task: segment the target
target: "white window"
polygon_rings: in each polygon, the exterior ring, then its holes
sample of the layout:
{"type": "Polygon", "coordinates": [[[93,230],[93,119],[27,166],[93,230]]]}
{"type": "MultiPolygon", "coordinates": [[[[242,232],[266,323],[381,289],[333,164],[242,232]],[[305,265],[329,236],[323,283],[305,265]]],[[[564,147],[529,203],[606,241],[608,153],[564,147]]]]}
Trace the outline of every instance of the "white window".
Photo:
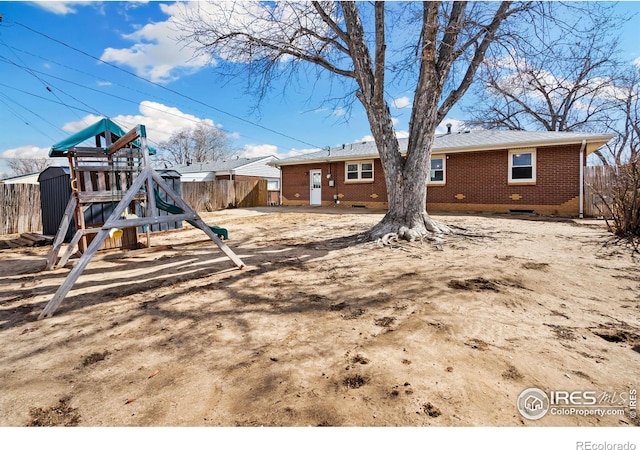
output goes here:
{"type": "Polygon", "coordinates": [[[360,162],[345,162],[345,182],[364,181],[373,181],[374,177],[373,166],[373,161],[364,161],[360,162]]]}
{"type": "Polygon", "coordinates": [[[268,180],[267,183],[267,190],[270,191],[278,191],[280,187],[279,186],[279,180],[268,180]]]}
{"type": "Polygon", "coordinates": [[[509,170],[508,179],[509,183],[535,183],[536,179],[536,149],[517,149],[509,151],[509,170]]]}
{"type": "Polygon", "coordinates": [[[431,157],[431,165],[429,183],[427,184],[434,185],[444,185],[446,182],[446,156],[440,156],[436,157],[431,157]]]}

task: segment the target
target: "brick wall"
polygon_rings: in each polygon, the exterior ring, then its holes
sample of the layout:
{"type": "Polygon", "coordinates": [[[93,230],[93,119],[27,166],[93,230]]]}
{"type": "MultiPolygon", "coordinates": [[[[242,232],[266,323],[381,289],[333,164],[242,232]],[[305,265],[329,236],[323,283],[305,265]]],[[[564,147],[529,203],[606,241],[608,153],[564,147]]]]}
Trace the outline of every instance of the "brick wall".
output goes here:
{"type": "Polygon", "coordinates": [[[510,206],[510,209],[531,209],[530,205],[560,206],[570,201],[579,195],[579,153],[580,145],[538,148],[536,152],[536,181],[534,185],[509,185],[508,180],[508,150],[481,152],[460,153],[447,155],[446,168],[446,186],[429,186],[427,196],[428,205],[437,208],[437,204],[489,204],[510,206]]]}
{"type": "Polygon", "coordinates": [[[322,170],[322,206],[335,205],[334,195],[339,200],[341,205],[346,206],[361,205],[369,207],[381,207],[386,208],[387,197],[383,170],[379,160],[374,160],[374,181],[345,182],[346,175],[345,162],[338,162],[315,164],[306,164],[282,167],[283,205],[309,205],[310,187],[309,170],[322,170]],[[329,180],[334,180],[334,187],[330,186],[329,180]],[[331,178],[326,177],[330,172],[331,178]]]}
{"type": "MultiPolygon", "coordinates": [[[[429,185],[427,192],[428,211],[476,211],[507,212],[511,210],[533,210],[542,214],[577,215],[579,190],[579,145],[540,148],[536,149],[536,182],[532,185],[511,185],[508,181],[508,150],[457,153],[447,154],[446,169],[446,186],[429,185]]],[[[387,199],[383,171],[379,160],[374,161],[374,181],[366,183],[345,183],[345,163],[341,162],[287,166],[282,167],[283,191],[283,205],[309,205],[309,170],[322,169],[322,206],[334,205],[334,195],[338,196],[341,206],[363,205],[368,207],[387,208],[387,199]],[[326,175],[330,171],[336,185],[330,188],[326,175]]]]}

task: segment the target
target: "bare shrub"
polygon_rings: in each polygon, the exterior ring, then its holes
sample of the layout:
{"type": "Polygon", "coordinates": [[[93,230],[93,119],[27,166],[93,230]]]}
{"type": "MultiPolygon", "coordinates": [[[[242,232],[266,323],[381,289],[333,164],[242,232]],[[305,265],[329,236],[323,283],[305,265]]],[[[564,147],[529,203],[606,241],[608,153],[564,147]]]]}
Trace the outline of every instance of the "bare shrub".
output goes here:
{"type": "Polygon", "coordinates": [[[620,237],[635,238],[640,237],[640,158],[636,158],[628,163],[618,165],[612,168],[608,184],[595,187],[597,197],[602,201],[605,211],[604,216],[609,230],[620,237]]]}

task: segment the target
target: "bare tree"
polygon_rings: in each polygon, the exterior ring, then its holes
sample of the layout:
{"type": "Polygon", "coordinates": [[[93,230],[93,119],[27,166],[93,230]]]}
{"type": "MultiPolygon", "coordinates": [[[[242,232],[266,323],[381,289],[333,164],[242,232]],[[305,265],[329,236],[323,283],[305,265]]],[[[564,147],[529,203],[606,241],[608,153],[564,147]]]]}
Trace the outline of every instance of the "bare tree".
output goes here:
{"type": "MultiPolygon", "coordinates": [[[[600,186],[596,190],[596,194],[604,204],[604,216],[610,231],[621,237],[634,238],[640,238],[640,159],[636,158],[611,168],[610,178],[606,186],[600,186]]],[[[640,242],[636,242],[636,251],[638,251],[637,246],[640,242]]]]}
{"type": "MultiPolygon", "coordinates": [[[[513,39],[507,52],[501,53],[498,57],[485,59],[475,84],[475,93],[480,98],[465,109],[473,115],[468,125],[516,130],[533,129],[552,131],[603,131],[611,113],[616,107],[616,99],[610,95],[619,80],[618,70],[619,64],[616,58],[618,24],[624,19],[615,15],[610,4],[591,3],[563,4],[550,2],[547,13],[531,16],[532,20],[520,39],[513,39]]],[[[606,165],[607,159],[604,154],[596,153],[606,165]]]]}
{"type": "Polygon", "coordinates": [[[596,177],[590,182],[591,188],[604,206],[603,213],[610,231],[621,237],[628,238],[633,243],[635,251],[639,251],[640,225],[640,68],[630,68],[626,69],[626,75],[623,81],[614,89],[612,94],[618,100],[616,111],[610,116],[609,129],[617,133],[618,137],[607,144],[608,153],[615,164],[610,167],[605,167],[602,176],[596,177]]]}
{"type": "Polygon", "coordinates": [[[618,166],[631,161],[640,162],[640,67],[626,67],[619,83],[611,88],[611,96],[615,106],[606,119],[607,130],[617,133],[617,137],[606,145],[607,156],[618,166]]]}
{"type": "Polygon", "coordinates": [[[7,164],[12,171],[17,175],[22,175],[27,174],[38,173],[44,170],[48,165],[50,161],[45,158],[31,158],[27,159],[19,158],[12,158],[7,160],[7,164]]]}
{"type": "Polygon", "coordinates": [[[236,150],[232,148],[230,141],[226,133],[212,127],[200,124],[193,128],[186,128],[173,133],[169,139],[159,144],[159,149],[161,153],[159,158],[171,164],[181,165],[199,162],[208,162],[226,159],[236,153],[236,150]]]}
{"type": "Polygon", "coordinates": [[[364,107],[384,170],[389,209],[383,220],[369,231],[369,238],[378,238],[394,232],[408,241],[430,233],[449,233],[449,228],[432,220],[426,212],[427,177],[436,127],[468,89],[490,46],[507,36],[507,21],[531,7],[530,3],[456,2],[391,3],[377,2],[286,2],[229,1],[200,3],[193,9],[186,7],[182,19],[183,41],[216,58],[227,66],[245,69],[259,86],[267,86],[270,80],[284,73],[292,74],[304,62],[342,79],[364,107]],[[406,83],[414,93],[406,155],[401,155],[385,93],[390,81],[406,83]]]}

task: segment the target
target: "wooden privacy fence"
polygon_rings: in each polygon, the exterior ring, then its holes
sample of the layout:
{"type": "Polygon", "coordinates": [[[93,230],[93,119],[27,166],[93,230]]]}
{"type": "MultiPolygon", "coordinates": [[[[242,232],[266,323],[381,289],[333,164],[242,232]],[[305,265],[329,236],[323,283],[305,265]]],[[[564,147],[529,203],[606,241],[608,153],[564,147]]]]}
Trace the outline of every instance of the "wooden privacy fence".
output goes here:
{"type": "MultiPolygon", "coordinates": [[[[200,212],[205,211],[209,212],[230,207],[245,207],[268,206],[267,180],[247,181],[217,180],[209,182],[198,182],[182,183],[181,187],[183,199],[196,211],[200,212]]],[[[25,233],[42,231],[42,216],[40,200],[40,186],[30,184],[0,184],[0,235],[25,233]]]]}
{"type": "Polygon", "coordinates": [[[267,180],[246,181],[224,180],[216,180],[205,182],[186,182],[181,184],[182,197],[195,211],[205,211],[209,212],[221,209],[233,207],[244,207],[267,206],[268,202],[267,180]]]}
{"type": "Polygon", "coordinates": [[[42,222],[40,202],[40,193],[39,186],[34,184],[0,184],[0,235],[24,233],[37,232],[41,232],[42,228],[42,222]]]}
{"type": "Polygon", "coordinates": [[[585,168],[585,176],[584,215],[590,217],[608,217],[610,214],[604,201],[611,198],[611,191],[613,179],[615,175],[615,167],[611,166],[589,166],[585,168]]]}

